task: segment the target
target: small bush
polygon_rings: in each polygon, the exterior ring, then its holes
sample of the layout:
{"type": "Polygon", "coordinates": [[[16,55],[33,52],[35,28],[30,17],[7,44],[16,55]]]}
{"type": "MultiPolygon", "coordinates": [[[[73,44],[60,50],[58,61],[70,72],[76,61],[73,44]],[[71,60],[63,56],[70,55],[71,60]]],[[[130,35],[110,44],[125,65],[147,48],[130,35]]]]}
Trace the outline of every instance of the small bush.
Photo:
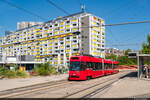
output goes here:
{"type": "Polygon", "coordinates": [[[16,71],[16,76],[19,77],[24,78],[29,76],[27,73],[19,70],[16,71]]]}
{"type": "Polygon", "coordinates": [[[51,66],[50,69],[50,73],[53,74],[57,74],[58,73],[55,68],[51,66]]]}
{"type": "Polygon", "coordinates": [[[42,76],[50,75],[49,70],[47,70],[43,67],[40,67],[38,70],[39,75],[44,75],[42,76]]]}
{"type": "Polygon", "coordinates": [[[10,78],[16,78],[16,75],[15,71],[13,71],[9,70],[5,75],[5,77],[10,78]]]}
{"type": "Polygon", "coordinates": [[[4,76],[7,72],[8,74],[9,69],[7,68],[0,67],[0,76],[4,76]]]}
{"type": "Polygon", "coordinates": [[[30,73],[30,75],[34,76],[38,76],[38,67],[35,67],[30,73]]]}
{"type": "Polygon", "coordinates": [[[43,63],[45,64],[40,64],[40,67],[36,67],[31,73],[31,75],[40,75],[45,76],[53,74],[57,74],[57,72],[55,68],[50,65],[48,64],[50,63],[43,63]]]}

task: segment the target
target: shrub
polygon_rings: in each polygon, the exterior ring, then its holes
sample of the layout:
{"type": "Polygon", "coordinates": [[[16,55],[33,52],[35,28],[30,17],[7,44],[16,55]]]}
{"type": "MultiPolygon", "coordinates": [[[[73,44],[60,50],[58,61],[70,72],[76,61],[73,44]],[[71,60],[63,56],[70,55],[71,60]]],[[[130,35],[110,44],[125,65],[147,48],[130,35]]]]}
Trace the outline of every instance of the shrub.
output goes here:
{"type": "Polygon", "coordinates": [[[17,71],[19,67],[18,65],[14,65],[14,70],[17,71]]]}
{"type": "Polygon", "coordinates": [[[49,70],[46,70],[43,66],[39,68],[38,71],[39,75],[45,75],[43,76],[50,75],[49,70]]]}
{"type": "Polygon", "coordinates": [[[33,75],[35,74],[35,75],[42,75],[42,76],[51,75],[51,74],[56,74],[57,72],[56,69],[50,65],[49,65],[49,63],[40,64],[40,67],[37,67],[35,68],[32,73],[33,75]],[[33,73],[34,73],[34,74],[33,73]]]}
{"type": "Polygon", "coordinates": [[[36,66],[30,73],[30,75],[35,76],[39,75],[38,74],[38,67],[36,66]]]}
{"type": "Polygon", "coordinates": [[[10,70],[7,68],[0,67],[0,76],[3,76],[10,70]]]}
{"type": "Polygon", "coordinates": [[[16,74],[15,71],[12,71],[10,70],[4,75],[8,78],[16,78],[16,74]]]}
{"type": "Polygon", "coordinates": [[[50,70],[49,68],[50,72],[50,74],[57,74],[58,73],[54,67],[50,66],[50,70]]]}
{"type": "Polygon", "coordinates": [[[16,71],[16,76],[19,77],[20,77],[24,78],[29,76],[27,73],[19,70],[16,71]]]}

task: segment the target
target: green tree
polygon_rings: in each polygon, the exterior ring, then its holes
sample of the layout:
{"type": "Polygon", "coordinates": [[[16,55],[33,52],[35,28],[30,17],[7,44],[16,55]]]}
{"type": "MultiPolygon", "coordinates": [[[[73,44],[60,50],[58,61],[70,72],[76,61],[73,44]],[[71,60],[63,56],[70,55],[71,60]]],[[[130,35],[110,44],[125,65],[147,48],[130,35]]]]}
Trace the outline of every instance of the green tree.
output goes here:
{"type": "Polygon", "coordinates": [[[49,65],[48,61],[47,63],[41,64],[39,68],[36,68],[38,75],[43,75],[44,76],[54,74],[58,73],[57,72],[55,68],[53,66],[49,65]]]}
{"type": "Polygon", "coordinates": [[[129,57],[127,56],[121,56],[117,58],[117,62],[118,61],[120,65],[137,65],[137,63],[136,59],[127,58],[129,57]]]}
{"type": "Polygon", "coordinates": [[[117,60],[117,56],[113,54],[106,56],[106,60],[107,59],[117,60]]]}
{"type": "Polygon", "coordinates": [[[125,55],[128,56],[128,52],[131,52],[131,49],[127,49],[125,52],[125,55]]]}
{"type": "Polygon", "coordinates": [[[150,54],[150,34],[148,34],[147,37],[147,43],[144,42],[142,45],[142,53],[145,54],[150,54]]]}

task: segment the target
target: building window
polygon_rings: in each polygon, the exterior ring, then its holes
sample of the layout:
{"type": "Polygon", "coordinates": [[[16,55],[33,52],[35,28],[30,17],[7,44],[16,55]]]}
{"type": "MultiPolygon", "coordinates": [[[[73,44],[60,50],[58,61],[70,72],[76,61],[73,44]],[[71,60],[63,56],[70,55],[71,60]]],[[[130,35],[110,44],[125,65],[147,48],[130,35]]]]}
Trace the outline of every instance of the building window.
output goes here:
{"type": "Polygon", "coordinates": [[[66,21],[67,24],[71,22],[70,21],[66,21]]]}
{"type": "Polygon", "coordinates": [[[66,29],[66,32],[69,32],[70,30],[71,29],[66,29]]]}
{"type": "Polygon", "coordinates": [[[55,24],[55,26],[58,26],[58,24],[55,24]]]}
{"type": "Polygon", "coordinates": [[[76,43],[77,41],[78,40],[74,40],[72,41],[76,43]]]}
{"type": "Polygon", "coordinates": [[[69,45],[65,46],[68,48],[71,46],[69,45]]]}
{"type": "Polygon", "coordinates": [[[60,44],[64,44],[62,41],[60,44]]]}
{"type": "Polygon", "coordinates": [[[77,26],[77,24],[73,24],[73,26],[77,26]]]}
{"type": "Polygon", "coordinates": [[[80,49],[73,49],[73,51],[78,51],[80,49]]]}
{"type": "Polygon", "coordinates": [[[70,37],[65,38],[68,39],[70,39],[70,37]]]}

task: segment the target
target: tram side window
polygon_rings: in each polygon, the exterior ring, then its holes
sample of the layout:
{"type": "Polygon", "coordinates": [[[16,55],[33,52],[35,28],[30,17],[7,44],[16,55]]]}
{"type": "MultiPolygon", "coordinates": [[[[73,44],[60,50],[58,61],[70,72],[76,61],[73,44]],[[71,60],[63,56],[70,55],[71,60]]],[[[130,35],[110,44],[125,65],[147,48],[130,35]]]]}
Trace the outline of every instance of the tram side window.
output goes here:
{"type": "Polygon", "coordinates": [[[108,63],[105,63],[104,65],[104,69],[108,69],[108,63]]]}
{"type": "Polygon", "coordinates": [[[89,62],[89,68],[92,68],[92,62],[89,62]]]}
{"type": "Polygon", "coordinates": [[[88,69],[93,68],[91,66],[91,62],[87,62],[86,64],[88,69]]]}
{"type": "Polygon", "coordinates": [[[112,64],[109,64],[109,69],[112,69],[112,64]]]}
{"type": "Polygon", "coordinates": [[[116,64],[114,64],[114,69],[117,68],[118,65],[116,64]]]}
{"type": "Polygon", "coordinates": [[[86,69],[85,62],[81,62],[81,71],[84,71],[86,69]]]}
{"type": "Polygon", "coordinates": [[[99,69],[100,70],[102,70],[102,63],[98,63],[99,69]]]}
{"type": "Polygon", "coordinates": [[[120,65],[116,64],[116,68],[120,65]]]}
{"type": "Polygon", "coordinates": [[[95,62],[95,69],[98,70],[99,70],[99,67],[97,62],[95,62]]]}
{"type": "Polygon", "coordinates": [[[89,62],[86,62],[86,68],[89,69],[90,65],[89,67],[89,62]]]}
{"type": "Polygon", "coordinates": [[[117,68],[116,67],[116,64],[113,64],[113,69],[117,68]]]}
{"type": "Polygon", "coordinates": [[[92,69],[95,70],[96,70],[95,64],[96,63],[92,62],[92,69]]]}
{"type": "Polygon", "coordinates": [[[106,69],[106,63],[104,63],[104,69],[106,69]]]}
{"type": "Polygon", "coordinates": [[[108,64],[108,69],[111,69],[111,64],[108,64]]]}

